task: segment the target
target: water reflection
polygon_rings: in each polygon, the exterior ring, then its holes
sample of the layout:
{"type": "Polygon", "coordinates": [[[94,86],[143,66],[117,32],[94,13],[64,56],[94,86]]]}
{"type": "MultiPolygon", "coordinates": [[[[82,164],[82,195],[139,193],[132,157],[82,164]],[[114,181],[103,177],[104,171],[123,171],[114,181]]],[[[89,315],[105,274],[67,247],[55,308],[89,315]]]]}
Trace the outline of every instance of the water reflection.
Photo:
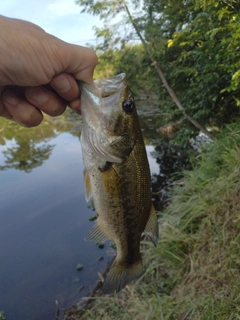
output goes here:
{"type": "MultiPolygon", "coordinates": [[[[27,129],[4,120],[0,119],[0,188],[0,261],[1,265],[0,282],[0,310],[4,310],[7,319],[16,320],[53,320],[55,315],[55,300],[58,300],[60,307],[67,307],[74,303],[78,302],[81,296],[86,296],[95,284],[98,277],[97,273],[105,268],[107,262],[113,258],[106,253],[113,250],[107,245],[103,251],[93,243],[83,240],[93,225],[88,219],[93,213],[85,201],[82,172],[83,166],[79,137],[81,125],[81,118],[70,111],[55,119],[47,118],[39,127],[27,129]],[[79,263],[83,264],[83,270],[77,271],[76,267],[79,263]]],[[[151,159],[151,168],[156,174],[159,170],[156,161],[151,159]]],[[[144,138],[149,142],[152,138],[152,132],[145,130],[149,133],[144,138]]],[[[153,146],[147,146],[148,155],[155,150],[153,146]]]]}
{"type": "Polygon", "coordinates": [[[30,141],[15,141],[16,146],[13,146],[2,152],[5,157],[5,165],[0,166],[0,170],[11,169],[11,168],[27,172],[31,172],[33,168],[35,168],[42,165],[44,161],[48,159],[50,155],[54,145],[42,144],[36,144],[30,140],[30,141]]]}
{"type": "Polygon", "coordinates": [[[4,165],[0,165],[0,170],[13,169],[19,170],[27,172],[31,172],[33,168],[40,166],[48,159],[53,149],[54,145],[50,144],[49,140],[57,136],[61,132],[67,132],[71,131],[74,132],[74,121],[70,121],[72,117],[77,124],[76,117],[72,112],[66,112],[62,117],[55,120],[47,117],[44,122],[40,126],[26,130],[25,128],[21,127],[13,122],[6,121],[2,118],[0,118],[0,145],[4,146],[2,153],[4,157],[4,165]]]}

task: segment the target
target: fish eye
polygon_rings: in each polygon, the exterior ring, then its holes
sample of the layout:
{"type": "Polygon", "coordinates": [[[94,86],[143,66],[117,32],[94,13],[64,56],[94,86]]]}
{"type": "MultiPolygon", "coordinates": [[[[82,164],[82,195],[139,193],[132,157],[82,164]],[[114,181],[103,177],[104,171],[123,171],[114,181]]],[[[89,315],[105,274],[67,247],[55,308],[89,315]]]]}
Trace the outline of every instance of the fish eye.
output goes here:
{"type": "Polygon", "coordinates": [[[131,113],[133,111],[134,107],[134,102],[132,100],[128,99],[126,100],[124,100],[122,104],[122,106],[123,110],[127,113],[131,113]]]}

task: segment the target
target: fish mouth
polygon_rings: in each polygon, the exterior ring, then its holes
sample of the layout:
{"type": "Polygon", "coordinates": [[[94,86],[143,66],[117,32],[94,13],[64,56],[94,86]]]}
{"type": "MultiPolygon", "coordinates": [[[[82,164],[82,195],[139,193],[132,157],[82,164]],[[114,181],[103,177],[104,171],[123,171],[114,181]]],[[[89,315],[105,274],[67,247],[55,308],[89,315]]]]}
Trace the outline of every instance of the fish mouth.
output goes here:
{"type": "Polygon", "coordinates": [[[80,82],[79,84],[81,92],[81,111],[84,121],[82,135],[82,140],[86,142],[94,154],[98,156],[106,162],[120,163],[124,160],[118,152],[116,145],[125,139],[126,134],[118,135],[111,135],[109,128],[111,125],[111,115],[121,100],[122,93],[125,89],[127,85],[126,80],[126,75],[122,73],[115,76],[103,79],[94,80],[94,86],[86,83],[80,82]]]}
{"type": "MultiPolygon", "coordinates": [[[[85,89],[96,97],[97,94],[98,98],[106,98],[111,96],[118,92],[123,90],[126,86],[126,76],[125,72],[120,74],[106,78],[100,78],[96,80],[94,80],[94,85],[91,85],[87,83],[80,81],[78,83],[80,87],[81,91],[85,89]]],[[[92,95],[91,96],[93,99],[92,95]]]]}
{"type": "Polygon", "coordinates": [[[94,81],[95,86],[100,89],[100,94],[102,98],[106,98],[113,95],[119,91],[122,91],[126,86],[126,75],[123,73],[107,78],[103,79],[99,79],[94,81]]]}
{"type": "Polygon", "coordinates": [[[110,112],[113,107],[118,103],[121,98],[121,94],[127,86],[126,77],[126,73],[122,73],[117,75],[107,78],[102,79],[102,78],[95,80],[93,85],[80,81],[78,82],[81,93],[81,97],[82,103],[81,110],[83,117],[88,114],[94,120],[93,112],[100,119],[101,114],[106,114],[110,112]]]}

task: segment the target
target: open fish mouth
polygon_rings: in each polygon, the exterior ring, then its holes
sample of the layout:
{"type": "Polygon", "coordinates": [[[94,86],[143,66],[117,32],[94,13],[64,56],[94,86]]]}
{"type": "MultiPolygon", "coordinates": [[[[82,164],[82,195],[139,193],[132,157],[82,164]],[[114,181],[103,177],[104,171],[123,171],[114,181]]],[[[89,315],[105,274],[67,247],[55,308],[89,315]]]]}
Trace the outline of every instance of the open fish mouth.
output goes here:
{"type": "Polygon", "coordinates": [[[86,90],[99,98],[105,98],[113,95],[120,90],[121,90],[126,87],[126,75],[123,73],[107,78],[94,80],[94,86],[91,85],[86,83],[80,82],[79,83],[81,90],[87,89],[86,90]]]}
{"type": "Polygon", "coordinates": [[[119,134],[115,134],[110,130],[114,123],[114,116],[122,103],[122,96],[127,86],[125,73],[122,73],[115,76],[104,79],[99,79],[94,81],[94,86],[86,83],[80,83],[82,105],[81,110],[84,121],[81,140],[86,142],[93,153],[100,157],[103,160],[109,162],[120,163],[125,159],[119,153],[116,146],[119,144],[123,145],[126,138],[126,133],[122,132],[119,134]]]}
{"type": "Polygon", "coordinates": [[[121,100],[120,96],[123,91],[127,86],[126,80],[126,76],[124,73],[111,77],[104,79],[99,79],[94,81],[94,86],[84,82],[79,82],[79,86],[81,91],[81,110],[84,120],[90,124],[90,120],[97,128],[97,124],[104,114],[104,117],[113,110],[115,105],[121,100]]]}

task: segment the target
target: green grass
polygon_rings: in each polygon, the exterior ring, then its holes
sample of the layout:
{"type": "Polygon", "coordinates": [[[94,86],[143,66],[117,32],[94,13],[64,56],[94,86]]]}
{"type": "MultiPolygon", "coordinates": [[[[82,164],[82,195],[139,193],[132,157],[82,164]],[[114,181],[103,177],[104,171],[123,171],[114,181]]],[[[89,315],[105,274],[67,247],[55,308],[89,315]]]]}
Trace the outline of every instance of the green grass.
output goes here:
{"type": "Polygon", "coordinates": [[[73,320],[77,319],[128,320],[136,319],[141,320],[149,319],[178,320],[235,320],[240,319],[240,126],[232,125],[225,129],[214,143],[208,146],[199,159],[195,162],[193,171],[185,172],[183,180],[175,185],[172,201],[170,205],[160,218],[160,237],[158,246],[154,249],[150,243],[143,243],[144,264],[147,272],[133,285],[127,286],[119,295],[96,297],[94,302],[88,310],[81,310],[66,314],[64,319],[73,320]]]}

